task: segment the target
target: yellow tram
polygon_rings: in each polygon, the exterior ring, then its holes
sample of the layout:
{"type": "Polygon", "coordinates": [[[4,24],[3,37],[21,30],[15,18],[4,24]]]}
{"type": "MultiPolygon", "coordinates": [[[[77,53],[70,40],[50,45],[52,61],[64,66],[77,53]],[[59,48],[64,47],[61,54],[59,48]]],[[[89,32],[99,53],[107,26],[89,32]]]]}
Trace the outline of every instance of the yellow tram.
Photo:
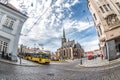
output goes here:
{"type": "Polygon", "coordinates": [[[21,57],[28,60],[36,62],[43,64],[49,64],[50,62],[50,54],[44,53],[46,52],[43,52],[39,53],[28,53],[20,54],[21,57]]]}

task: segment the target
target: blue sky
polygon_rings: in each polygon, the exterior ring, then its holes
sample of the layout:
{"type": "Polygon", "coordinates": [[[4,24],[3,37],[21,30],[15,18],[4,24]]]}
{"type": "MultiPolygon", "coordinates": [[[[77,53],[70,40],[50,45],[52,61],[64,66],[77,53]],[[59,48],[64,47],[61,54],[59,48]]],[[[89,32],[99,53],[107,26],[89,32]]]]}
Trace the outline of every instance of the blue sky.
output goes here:
{"type": "Polygon", "coordinates": [[[28,19],[23,26],[23,28],[21,34],[23,34],[20,38],[19,44],[23,44],[28,46],[30,47],[34,47],[34,44],[36,44],[36,47],[41,47],[37,44],[43,44],[45,50],[49,50],[54,52],[59,48],[61,47],[61,40],[63,28],[65,28],[66,36],[67,39],[71,40],[75,40],[75,41],[80,43],[81,45],[85,50],[86,51],[97,49],[99,48],[98,45],[99,42],[95,27],[94,26],[91,15],[87,7],[87,0],[11,0],[10,3],[17,7],[22,13],[27,12],[27,14],[29,17],[28,19]],[[36,24],[34,25],[32,24],[36,22],[36,24]],[[22,7],[22,8],[20,7],[21,5],[22,7]],[[27,36],[24,36],[25,35],[27,36]]]}

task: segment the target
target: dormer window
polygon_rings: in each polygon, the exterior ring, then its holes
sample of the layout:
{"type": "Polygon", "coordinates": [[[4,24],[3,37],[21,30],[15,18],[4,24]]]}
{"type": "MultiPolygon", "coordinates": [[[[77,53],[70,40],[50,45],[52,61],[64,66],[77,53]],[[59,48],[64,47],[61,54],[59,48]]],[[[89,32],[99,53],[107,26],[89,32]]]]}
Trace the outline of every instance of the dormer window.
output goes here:
{"type": "Polygon", "coordinates": [[[3,26],[4,26],[10,29],[13,29],[13,24],[14,26],[15,19],[12,18],[7,16],[7,17],[4,22],[3,26]]]}

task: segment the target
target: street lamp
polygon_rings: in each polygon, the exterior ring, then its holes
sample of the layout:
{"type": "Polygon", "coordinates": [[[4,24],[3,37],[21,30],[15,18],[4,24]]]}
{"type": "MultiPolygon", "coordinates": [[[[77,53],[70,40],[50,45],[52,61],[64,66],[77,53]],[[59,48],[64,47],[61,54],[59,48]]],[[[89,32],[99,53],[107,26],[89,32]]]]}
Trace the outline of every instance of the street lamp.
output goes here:
{"type": "Polygon", "coordinates": [[[80,53],[80,63],[82,66],[82,53],[80,53]]]}

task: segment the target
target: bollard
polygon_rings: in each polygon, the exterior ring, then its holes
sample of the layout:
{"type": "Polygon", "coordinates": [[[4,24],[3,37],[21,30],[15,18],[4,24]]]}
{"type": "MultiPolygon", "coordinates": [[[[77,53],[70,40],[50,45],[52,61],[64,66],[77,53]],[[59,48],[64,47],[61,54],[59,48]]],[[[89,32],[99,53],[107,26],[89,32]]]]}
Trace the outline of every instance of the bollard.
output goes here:
{"type": "Polygon", "coordinates": [[[82,59],[80,59],[80,63],[82,66],[82,59]]]}
{"type": "Polygon", "coordinates": [[[21,58],[21,56],[19,56],[20,64],[22,63],[21,58]]]}

